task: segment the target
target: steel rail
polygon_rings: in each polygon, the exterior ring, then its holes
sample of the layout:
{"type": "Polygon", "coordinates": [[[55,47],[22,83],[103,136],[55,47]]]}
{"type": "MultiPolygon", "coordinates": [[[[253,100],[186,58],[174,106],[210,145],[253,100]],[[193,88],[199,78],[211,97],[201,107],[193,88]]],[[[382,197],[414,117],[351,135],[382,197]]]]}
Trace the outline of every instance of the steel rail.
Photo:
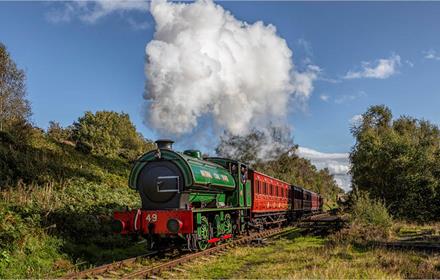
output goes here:
{"type": "Polygon", "coordinates": [[[376,248],[381,247],[392,249],[402,249],[426,251],[431,251],[433,252],[440,251],[440,244],[437,243],[421,242],[391,241],[390,242],[372,241],[373,242],[369,242],[369,245],[376,248]]]}
{"type": "Polygon", "coordinates": [[[159,253],[158,251],[154,251],[149,253],[115,262],[99,266],[89,269],[84,270],[82,271],[69,274],[64,277],[60,278],[63,279],[74,279],[89,278],[92,276],[100,275],[113,270],[122,268],[123,267],[134,263],[140,260],[141,259],[155,255],[159,253]]]}

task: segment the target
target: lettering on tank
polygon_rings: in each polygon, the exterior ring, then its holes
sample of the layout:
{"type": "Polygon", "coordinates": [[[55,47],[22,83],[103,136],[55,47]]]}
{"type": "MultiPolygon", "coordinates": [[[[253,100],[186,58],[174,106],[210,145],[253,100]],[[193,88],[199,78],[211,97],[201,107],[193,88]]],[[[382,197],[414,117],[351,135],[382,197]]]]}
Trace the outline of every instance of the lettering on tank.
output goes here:
{"type": "Polygon", "coordinates": [[[212,176],[210,172],[205,170],[200,170],[201,175],[204,177],[208,178],[212,178],[212,176]]]}

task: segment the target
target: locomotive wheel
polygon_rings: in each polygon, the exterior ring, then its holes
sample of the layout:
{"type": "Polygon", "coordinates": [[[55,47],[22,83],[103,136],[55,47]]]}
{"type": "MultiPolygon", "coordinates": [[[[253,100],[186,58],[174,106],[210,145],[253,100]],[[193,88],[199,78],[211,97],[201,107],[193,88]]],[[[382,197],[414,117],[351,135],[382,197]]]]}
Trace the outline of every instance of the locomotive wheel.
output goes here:
{"type": "Polygon", "coordinates": [[[198,237],[198,242],[197,240],[198,247],[200,250],[204,250],[208,248],[210,244],[208,243],[209,235],[209,226],[208,219],[204,216],[202,216],[201,219],[201,224],[198,229],[197,231],[198,237]]]}
{"type": "Polygon", "coordinates": [[[230,214],[226,214],[224,218],[223,230],[224,234],[231,234],[233,231],[232,220],[230,214]]]}
{"type": "Polygon", "coordinates": [[[223,235],[223,226],[219,215],[215,215],[214,220],[213,227],[214,225],[214,236],[217,237],[221,237],[219,236],[223,235]]]}

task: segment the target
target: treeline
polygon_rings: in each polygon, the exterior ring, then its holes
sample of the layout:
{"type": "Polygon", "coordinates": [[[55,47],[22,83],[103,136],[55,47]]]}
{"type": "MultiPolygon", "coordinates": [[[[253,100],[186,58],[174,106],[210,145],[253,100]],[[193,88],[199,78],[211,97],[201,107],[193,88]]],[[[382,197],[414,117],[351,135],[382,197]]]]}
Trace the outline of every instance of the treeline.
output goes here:
{"type": "Polygon", "coordinates": [[[377,199],[385,203],[391,214],[395,217],[417,221],[440,220],[440,132],[439,127],[425,120],[421,120],[406,116],[402,116],[394,120],[391,111],[387,106],[371,106],[362,116],[362,121],[351,129],[352,133],[357,141],[351,152],[350,157],[352,165],[351,171],[354,189],[368,192],[372,198],[377,199]]]}

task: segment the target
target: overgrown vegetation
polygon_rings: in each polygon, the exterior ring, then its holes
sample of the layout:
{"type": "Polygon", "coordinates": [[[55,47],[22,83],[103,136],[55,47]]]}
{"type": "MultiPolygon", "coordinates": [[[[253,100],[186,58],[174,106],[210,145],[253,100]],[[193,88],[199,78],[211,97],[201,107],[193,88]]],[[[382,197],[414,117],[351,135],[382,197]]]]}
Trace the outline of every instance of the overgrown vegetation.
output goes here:
{"type": "Polygon", "coordinates": [[[347,226],[340,231],[330,236],[331,243],[336,245],[341,244],[360,245],[364,246],[368,244],[368,242],[375,241],[386,240],[391,237],[391,231],[393,224],[393,219],[382,201],[371,199],[366,192],[356,190],[351,193],[350,200],[350,208],[348,212],[349,222],[347,226]]]}
{"type": "Polygon", "coordinates": [[[153,148],[151,142],[146,141],[141,134],[137,132],[135,127],[131,121],[128,114],[109,111],[99,111],[94,114],[91,112],[87,112],[73,124],[72,131],[72,138],[77,142],[77,146],[84,152],[92,152],[93,154],[102,155],[109,157],[120,156],[129,160],[134,160],[142,153],[153,148]]]}
{"type": "Polygon", "coordinates": [[[109,225],[113,209],[129,207],[139,207],[138,194],[126,187],[126,182],[129,170],[129,164],[126,160],[115,158],[111,159],[95,155],[85,155],[70,145],[58,143],[42,133],[32,139],[32,145],[21,146],[1,143],[0,150],[2,166],[7,167],[9,174],[7,181],[2,175],[2,181],[9,184],[2,184],[0,195],[0,217],[2,221],[0,228],[0,278],[43,277],[61,275],[75,263],[97,264],[132,255],[145,250],[144,246],[112,234],[109,225]]]}
{"type": "Polygon", "coordinates": [[[439,220],[440,214],[440,168],[440,131],[438,127],[428,121],[415,119],[405,115],[393,121],[391,110],[384,106],[372,106],[362,116],[363,121],[351,129],[356,139],[356,143],[350,155],[352,166],[353,185],[360,190],[368,191],[371,197],[383,201],[394,217],[418,221],[424,221],[439,220]]]}
{"type": "Polygon", "coordinates": [[[385,229],[389,229],[392,224],[392,219],[387,209],[384,204],[380,201],[374,200],[369,197],[368,193],[364,192],[354,192],[352,195],[352,205],[351,212],[352,222],[363,225],[373,225],[385,229]]]}

